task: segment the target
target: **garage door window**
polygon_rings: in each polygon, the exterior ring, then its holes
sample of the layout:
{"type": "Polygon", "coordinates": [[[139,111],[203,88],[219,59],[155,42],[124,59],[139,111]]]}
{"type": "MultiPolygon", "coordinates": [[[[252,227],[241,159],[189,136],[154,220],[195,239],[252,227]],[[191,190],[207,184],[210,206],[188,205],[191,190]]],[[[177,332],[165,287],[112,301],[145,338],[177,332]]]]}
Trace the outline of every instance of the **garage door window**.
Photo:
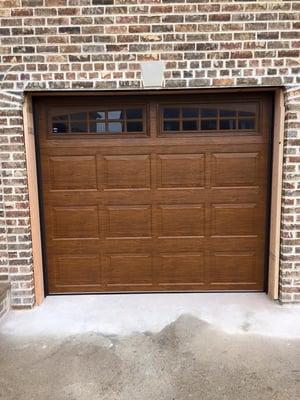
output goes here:
{"type": "Polygon", "coordinates": [[[134,108],[130,108],[100,109],[81,111],[82,112],[72,111],[62,113],[54,114],[51,119],[52,134],[56,135],[73,134],[95,134],[99,135],[104,134],[112,135],[119,134],[123,135],[132,134],[142,134],[146,132],[145,113],[144,108],[138,107],[134,108]]]}
{"type": "Polygon", "coordinates": [[[218,106],[210,107],[206,105],[178,105],[162,106],[160,111],[162,123],[161,129],[162,133],[181,132],[194,133],[206,131],[242,131],[251,132],[256,131],[258,114],[258,104],[243,104],[239,105],[233,104],[227,104],[218,106]]]}

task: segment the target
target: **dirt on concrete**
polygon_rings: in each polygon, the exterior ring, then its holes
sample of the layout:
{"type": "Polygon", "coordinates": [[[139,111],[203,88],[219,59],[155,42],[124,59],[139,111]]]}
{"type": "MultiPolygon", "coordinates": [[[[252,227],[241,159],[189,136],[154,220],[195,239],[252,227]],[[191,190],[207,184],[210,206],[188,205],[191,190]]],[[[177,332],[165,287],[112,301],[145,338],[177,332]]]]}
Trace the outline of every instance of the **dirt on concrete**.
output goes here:
{"type": "Polygon", "coordinates": [[[298,400],[300,389],[300,340],[278,339],[255,335],[229,335],[192,316],[184,315],[158,333],[139,333],[128,336],[105,336],[95,332],[60,338],[50,336],[26,337],[0,336],[0,400],[174,400],[298,400]]]}

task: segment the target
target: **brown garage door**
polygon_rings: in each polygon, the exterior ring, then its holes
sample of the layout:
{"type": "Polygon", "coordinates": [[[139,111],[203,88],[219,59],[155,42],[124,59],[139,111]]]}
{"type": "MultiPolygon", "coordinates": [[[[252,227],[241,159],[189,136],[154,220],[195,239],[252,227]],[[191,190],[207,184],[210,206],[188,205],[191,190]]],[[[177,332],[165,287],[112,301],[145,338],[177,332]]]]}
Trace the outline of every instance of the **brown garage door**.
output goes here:
{"type": "Polygon", "coordinates": [[[265,277],[266,237],[268,214],[269,160],[271,117],[271,97],[266,94],[246,94],[214,95],[130,96],[50,97],[36,101],[37,130],[39,141],[41,165],[41,195],[43,203],[45,258],[49,293],[74,292],[163,291],[174,290],[263,290],[265,277]]]}

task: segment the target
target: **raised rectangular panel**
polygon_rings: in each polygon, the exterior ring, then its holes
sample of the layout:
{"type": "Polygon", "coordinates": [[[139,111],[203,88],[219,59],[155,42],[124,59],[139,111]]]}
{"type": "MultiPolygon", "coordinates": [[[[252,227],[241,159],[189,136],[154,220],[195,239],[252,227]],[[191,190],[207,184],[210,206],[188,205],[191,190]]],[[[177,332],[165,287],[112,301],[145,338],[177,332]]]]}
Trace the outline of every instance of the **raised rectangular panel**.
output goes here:
{"type": "Polygon", "coordinates": [[[157,182],[158,188],[176,188],[199,187],[203,187],[204,185],[205,174],[204,165],[204,154],[159,154],[157,160],[157,182]]]}
{"type": "Polygon", "coordinates": [[[95,189],[97,188],[96,175],[96,165],[94,156],[53,156],[49,158],[50,168],[50,186],[52,190],[82,190],[95,189]]]}
{"type": "Polygon", "coordinates": [[[212,204],[211,235],[214,236],[239,236],[256,235],[256,217],[255,219],[256,204],[212,204]]]}
{"type": "Polygon", "coordinates": [[[258,176],[258,161],[259,153],[217,153],[212,155],[212,187],[230,187],[251,186],[255,186],[259,185],[258,176]]]}
{"type": "Polygon", "coordinates": [[[112,255],[108,257],[108,263],[106,271],[106,281],[107,285],[139,285],[152,284],[153,278],[152,258],[151,255],[138,255],[134,254],[130,255],[125,255],[122,254],[118,255],[112,255]]]}
{"type": "Polygon", "coordinates": [[[150,155],[125,155],[119,156],[104,156],[104,189],[141,189],[150,188],[151,183],[150,174],[150,155]]]}
{"type": "Polygon", "coordinates": [[[159,236],[164,237],[195,237],[204,236],[205,222],[204,209],[204,205],[164,205],[159,207],[159,236]]]}
{"type": "Polygon", "coordinates": [[[100,259],[98,255],[87,255],[83,256],[79,255],[77,256],[61,255],[55,257],[55,286],[93,286],[101,284],[101,270],[100,259]]]}
{"type": "Polygon", "coordinates": [[[255,283],[256,265],[256,258],[255,253],[251,252],[218,252],[212,255],[211,260],[209,272],[210,279],[212,284],[230,284],[251,283],[255,283]]]}
{"type": "Polygon", "coordinates": [[[107,238],[142,238],[151,237],[152,233],[152,225],[151,206],[111,206],[106,208],[105,213],[105,229],[107,238]]]}
{"type": "Polygon", "coordinates": [[[83,238],[96,238],[99,236],[98,231],[98,216],[97,207],[85,206],[79,207],[56,207],[52,209],[53,237],[54,239],[83,238]]]}
{"type": "Polygon", "coordinates": [[[161,255],[160,259],[160,263],[159,274],[158,280],[160,284],[192,284],[203,283],[204,279],[204,258],[202,253],[190,254],[185,253],[183,254],[169,254],[161,255]]]}

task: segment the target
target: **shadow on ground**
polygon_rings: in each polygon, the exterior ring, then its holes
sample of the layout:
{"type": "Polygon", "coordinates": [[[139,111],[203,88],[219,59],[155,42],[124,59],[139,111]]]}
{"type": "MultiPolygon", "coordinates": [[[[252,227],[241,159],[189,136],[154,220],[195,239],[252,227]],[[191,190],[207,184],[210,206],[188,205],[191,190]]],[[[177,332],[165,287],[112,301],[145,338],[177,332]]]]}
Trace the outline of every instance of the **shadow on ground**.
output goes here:
{"type": "Polygon", "coordinates": [[[300,388],[300,340],[283,340],[251,335],[229,335],[215,329],[210,325],[191,316],[184,315],[157,334],[146,333],[120,337],[108,337],[94,332],[61,339],[50,337],[0,337],[0,400],[7,400],[129,400],[219,400],[223,399],[238,400],[298,400],[300,388]]]}

